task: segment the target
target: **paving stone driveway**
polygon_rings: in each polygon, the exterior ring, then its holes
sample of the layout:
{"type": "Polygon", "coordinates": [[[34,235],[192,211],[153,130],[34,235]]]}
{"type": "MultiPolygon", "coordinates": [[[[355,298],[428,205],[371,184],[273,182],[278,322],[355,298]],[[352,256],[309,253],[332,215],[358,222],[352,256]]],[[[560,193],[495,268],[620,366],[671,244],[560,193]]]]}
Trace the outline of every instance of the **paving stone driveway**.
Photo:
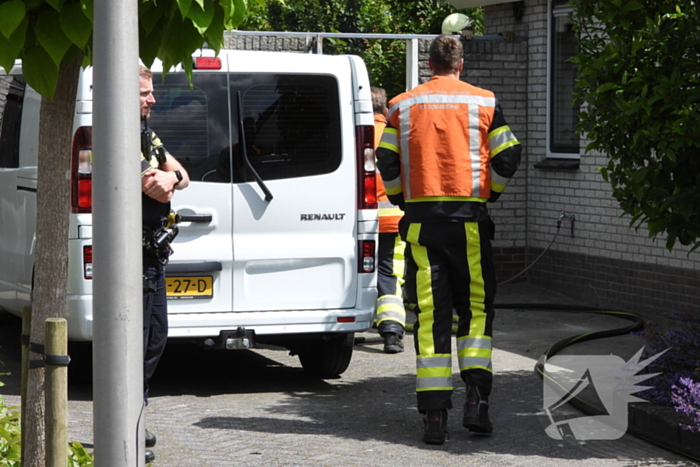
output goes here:
{"type": "MultiPolygon", "coordinates": [[[[409,340],[406,352],[396,355],[382,354],[380,344],[356,345],[351,367],[339,380],[318,380],[306,376],[297,358],[279,350],[205,352],[189,346],[169,346],[156,374],[151,401],[146,412],[147,426],[158,435],[155,466],[193,467],[256,466],[537,466],[679,466],[696,465],[684,458],[629,435],[614,441],[563,442],[551,439],[543,431],[549,420],[542,414],[542,388],[540,379],[532,373],[535,361],[548,346],[562,338],[590,329],[615,327],[620,323],[611,317],[570,314],[560,318],[548,311],[497,311],[494,359],[496,374],[492,406],[495,435],[484,438],[471,435],[461,427],[461,405],[465,391],[458,384],[449,421],[450,440],[444,446],[428,446],[421,443],[420,418],[415,409],[414,378],[414,353],[409,340]]],[[[19,365],[15,334],[19,334],[19,321],[0,311],[0,359],[14,375],[2,377],[7,386],[0,388],[9,406],[19,404],[17,373],[19,365]]],[[[70,388],[69,419],[70,437],[90,446],[92,442],[92,400],[89,386],[78,386],[70,388]]],[[[605,339],[596,344],[602,353],[610,352],[605,339]]],[[[638,348],[635,343],[622,343],[625,348],[638,348]]],[[[377,334],[365,333],[371,339],[377,334]]]]}

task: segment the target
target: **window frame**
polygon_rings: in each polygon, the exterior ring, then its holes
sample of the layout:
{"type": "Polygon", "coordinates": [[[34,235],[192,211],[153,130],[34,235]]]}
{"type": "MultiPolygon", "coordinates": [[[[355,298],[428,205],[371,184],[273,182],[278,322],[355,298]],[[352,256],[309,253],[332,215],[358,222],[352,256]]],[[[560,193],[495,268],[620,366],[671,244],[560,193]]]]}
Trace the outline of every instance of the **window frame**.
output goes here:
{"type": "MultiPolygon", "coordinates": [[[[568,5],[563,0],[548,0],[547,45],[547,75],[546,98],[546,140],[545,145],[546,153],[546,157],[550,159],[580,159],[581,155],[580,144],[575,151],[570,152],[554,151],[552,149],[553,142],[552,121],[554,116],[553,99],[553,95],[555,83],[552,81],[555,79],[553,67],[554,65],[554,22],[556,18],[564,17],[570,15],[574,11],[573,7],[568,5]]],[[[580,143],[581,137],[577,136],[580,143]]]]}

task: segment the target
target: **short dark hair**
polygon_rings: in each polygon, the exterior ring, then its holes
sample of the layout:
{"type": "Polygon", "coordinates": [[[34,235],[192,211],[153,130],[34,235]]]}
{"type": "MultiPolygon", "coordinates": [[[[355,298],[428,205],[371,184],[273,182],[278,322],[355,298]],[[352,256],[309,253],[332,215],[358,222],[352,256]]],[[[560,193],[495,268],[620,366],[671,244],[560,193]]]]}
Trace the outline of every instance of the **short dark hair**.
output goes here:
{"type": "Polygon", "coordinates": [[[463,58],[463,48],[461,43],[457,37],[451,34],[441,34],[432,41],[429,50],[429,56],[432,62],[433,70],[437,73],[449,73],[459,71],[460,62],[463,58]]]}
{"type": "Polygon", "coordinates": [[[371,90],[373,109],[374,114],[380,114],[384,112],[387,108],[387,100],[386,91],[382,88],[372,86],[371,90]]]}

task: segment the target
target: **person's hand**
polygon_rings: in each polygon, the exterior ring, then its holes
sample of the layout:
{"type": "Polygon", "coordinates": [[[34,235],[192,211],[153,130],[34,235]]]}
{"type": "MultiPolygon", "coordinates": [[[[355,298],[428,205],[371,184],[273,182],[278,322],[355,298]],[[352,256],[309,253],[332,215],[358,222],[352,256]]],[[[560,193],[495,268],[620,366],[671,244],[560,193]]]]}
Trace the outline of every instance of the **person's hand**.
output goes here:
{"type": "Polygon", "coordinates": [[[162,171],[158,169],[152,169],[141,176],[142,188],[142,192],[151,198],[162,203],[167,203],[172,199],[174,191],[174,185],[177,180],[172,173],[162,171]]]}

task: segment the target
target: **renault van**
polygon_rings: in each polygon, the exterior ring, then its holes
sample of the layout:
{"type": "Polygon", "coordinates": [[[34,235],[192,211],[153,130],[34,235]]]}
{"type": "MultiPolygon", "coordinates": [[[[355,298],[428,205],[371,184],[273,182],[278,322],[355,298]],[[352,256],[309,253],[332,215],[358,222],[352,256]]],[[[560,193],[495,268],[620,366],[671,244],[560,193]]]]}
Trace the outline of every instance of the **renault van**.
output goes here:
{"type": "MultiPolygon", "coordinates": [[[[195,56],[192,84],[181,68],[173,69],[163,81],[160,64],[153,65],[156,104],[152,108],[149,125],[189,173],[191,185],[174,196],[172,206],[181,219],[166,273],[169,315],[169,342],[193,342],[212,349],[254,348],[263,345],[283,346],[298,356],[305,371],[324,378],[344,373],[351,359],[354,334],[371,327],[376,297],[375,253],[378,233],[373,145],[373,117],[369,81],[365,65],[358,57],[246,51],[223,51],[217,56],[205,50],[195,56]]],[[[38,138],[41,98],[23,79],[20,61],[10,72],[0,76],[0,307],[18,315],[31,301],[35,243],[38,138]]],[[[91,342],[93,330],[91,152],[92,120],[92,69],[81,71],[75,109],[71,183],[71,205],[66,319],[71,342],[91,342]]]]}

